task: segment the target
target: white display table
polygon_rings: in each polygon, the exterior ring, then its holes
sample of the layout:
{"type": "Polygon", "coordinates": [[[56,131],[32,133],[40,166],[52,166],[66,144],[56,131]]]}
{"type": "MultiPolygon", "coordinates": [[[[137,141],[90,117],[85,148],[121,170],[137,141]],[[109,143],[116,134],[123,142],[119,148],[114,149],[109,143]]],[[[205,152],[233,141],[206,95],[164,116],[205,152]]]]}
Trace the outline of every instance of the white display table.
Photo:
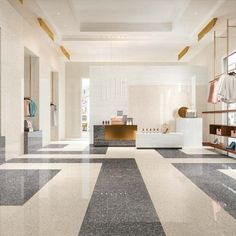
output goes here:
{"type": "Polygon", "coordinates": [[[176,121],[176,131],[184,134],[184,147],[201,147],[202,145],[203,137],[202,118],[177,118],[176,121]]]}
{"type": "Polygon", "coordinates": [[[136,148],[182,148],[183,146],[183,141],[184,137],[182,133],[169,133],[165,134],[159,133],[147,133],[137,132],[136,135],[136,148]]]}

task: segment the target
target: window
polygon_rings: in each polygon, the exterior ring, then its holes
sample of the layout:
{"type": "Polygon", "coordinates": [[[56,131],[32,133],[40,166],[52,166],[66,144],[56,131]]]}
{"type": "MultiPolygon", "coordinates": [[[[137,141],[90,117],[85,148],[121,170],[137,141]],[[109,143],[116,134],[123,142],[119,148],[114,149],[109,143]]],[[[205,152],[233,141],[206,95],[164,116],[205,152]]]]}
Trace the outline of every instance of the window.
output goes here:
{"type": "MultiPolygon", "coordinates": [[[[236,52],[235,52],[229,56],[228,61],[228,70],[231,71],[235,69],[236,71],[236,52]]],[[[236,113],[229,113],[229,118],[228,116],[229,124],[231,125],[235,125],[236,123],[236,113]]],[[[236,109],[236,103],[232,103],[234,104],[229,104],[229,107],[227,108],[232,109],[236,109]]]]}
{"type": "Polygon", "coordinates": [[[236,52],[232,54],[231,54],[228,59],[228,64],[229,66],[228,67],[229,71],[232,70],[236,69],[236,52]]]}

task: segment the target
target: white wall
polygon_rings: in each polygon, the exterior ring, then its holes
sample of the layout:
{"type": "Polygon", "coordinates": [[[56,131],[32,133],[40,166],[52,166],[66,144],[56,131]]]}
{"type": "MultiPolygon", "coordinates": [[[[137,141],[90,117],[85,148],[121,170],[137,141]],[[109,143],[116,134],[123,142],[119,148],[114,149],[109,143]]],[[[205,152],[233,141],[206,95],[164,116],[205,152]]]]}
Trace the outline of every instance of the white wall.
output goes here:
{"type": "Polygon", "coordinates": [[[0,0],[0,17],[1,39],[1,123],[1,135],[6,137],[6,153],[7,159],[15,157],[23,153],[23,122],[24,118],[23,109],[24,87],[24,48],[26,47],[36,55],[39,59],[39,87],[40,91],[39,98],[39,128],[43,130],[43,143],[46,144],[50,141],[50,121],[49,116],[50,94],[50,83],[51,71],[54,70],[59,72],[60,87],[60,115],[60,138],[64,138],[64,83],[64,62],[55,47],[54,43],[50,41],[47,37],[34,22],[30,25],[6,0],[0,0]]]}
{"type": "MultiPolygon", "coordinates": [[[[196,78],[197,88],[197,94],[201,94],[196,104],[203,106],[201,99],[202,96],[206,96],[205,91],[207,76],[205,67],[183,66],[149,66],[145,65],[133,66],[104,66],[90,66],[90,131],[91,129],[90,142],[92,143],[93,130],[92,127],[96,124],[101,124],[103,120],[108,120],[115,115],[117,110],[123,110],[126,115],[133,116],[136,124],[146,127],[154,128],[155,126],[159,126],[164,123],[169,123],[174,131],[174,121],[176,110],[181,106],[186,106],[190,107],[193,103],[191,86],[192,78],[196,78]],[[160,99],[164,102],[160,105],[160,99]],[[161,115],[165,112],[165,116],[161,115]],[[153,94],[148,95],[149,92],[153,94]],[[147,103],[145,108],[145,101],[147,103]]],[[[203,109],[203,107],[198,108],[203,109]]]]}
{"type": "MultiPolygon", "coordinates": [[[[137,63],[105,63],[97,62],[99,63],[73,62],[67,62],[66,65],[66,138],[80,138],[81,136],[81,90],[82,78],[90,78],[90,68],[93,66],[109,66],[113,65],[118,66],[116,65],[123,66],[169,66],[169,67],[178,65],[185,65],[181,63],[147,63],[143,62],[137,63]]],[[[155,77],[154,80],[155,82],[155,77]]]]}
{"type": "Polygon", "coordinates": [[[66,63],[66,130],[65,132],[66,138],[81,138],[82,129],[81,126],[81,102],[82,82],[82,78],[88,78],[89,76],[89,64],[83,63],[66,63]]]}

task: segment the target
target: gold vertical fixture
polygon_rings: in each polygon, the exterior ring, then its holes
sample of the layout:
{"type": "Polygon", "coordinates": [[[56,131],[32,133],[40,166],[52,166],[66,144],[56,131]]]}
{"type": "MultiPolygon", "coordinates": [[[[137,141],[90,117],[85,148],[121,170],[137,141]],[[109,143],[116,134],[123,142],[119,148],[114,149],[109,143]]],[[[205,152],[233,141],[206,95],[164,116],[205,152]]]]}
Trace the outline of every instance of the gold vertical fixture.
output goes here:
{"type": "Polygon", "coordinates": [[[53,41],[54,39],[54,34],[47,24],[46,23],[42,18],[38,18],[38,21],[41,27],[48,35],[53,41]]]}
{"type": "Polygon", "coordinates": [[[19,0],[21,4],[23,4],[23,0],[19,0]]]}
{"type": "Polygon", "coordinates": [[[212,30],[216,23],[217,22],[217,18],[213,18],[201,31],[198,35],[198,41],[200,41],[208,32],[212,30]]]}
{"type": "Polygon", "coordinates": [[[64,46],[60,46],[60,48],[65,57],[69,60],[70,60],[70,55],[68,51],[66,50],[64,46]]]}
{"type": "Polygon", "coordinates": [[[178,60],[179,60],[189,51],[190,47],[191,46],[186,46],[178,55],[178,60]]]}
{"type": "Polygon", "coordinates": [[[51,97],[52,95],[51,100],[51,104],[54,104],[54,74],[52,71],[51,78],[51,97]]]}
{"type": "Polygon", "coordinates": [[[29,70],[30,68],[29,72],[30,74],[29,81],[29,98],[31,98],[32,94],[32,58],[30,55],[29,60],[29,70]]]}

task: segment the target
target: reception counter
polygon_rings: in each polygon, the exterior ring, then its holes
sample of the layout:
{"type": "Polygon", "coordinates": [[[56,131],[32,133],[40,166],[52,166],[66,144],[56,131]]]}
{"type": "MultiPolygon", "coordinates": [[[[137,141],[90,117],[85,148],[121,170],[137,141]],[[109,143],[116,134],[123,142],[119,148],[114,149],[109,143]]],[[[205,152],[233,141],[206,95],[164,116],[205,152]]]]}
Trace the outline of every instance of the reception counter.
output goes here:
{"type": "Polygon", "coordinates": [[[135,142],[136,136],[137,126],[135,125],[94,125],[94,146],[121,146],[127,147],[131,146],[135,146],[135,142]]]}

